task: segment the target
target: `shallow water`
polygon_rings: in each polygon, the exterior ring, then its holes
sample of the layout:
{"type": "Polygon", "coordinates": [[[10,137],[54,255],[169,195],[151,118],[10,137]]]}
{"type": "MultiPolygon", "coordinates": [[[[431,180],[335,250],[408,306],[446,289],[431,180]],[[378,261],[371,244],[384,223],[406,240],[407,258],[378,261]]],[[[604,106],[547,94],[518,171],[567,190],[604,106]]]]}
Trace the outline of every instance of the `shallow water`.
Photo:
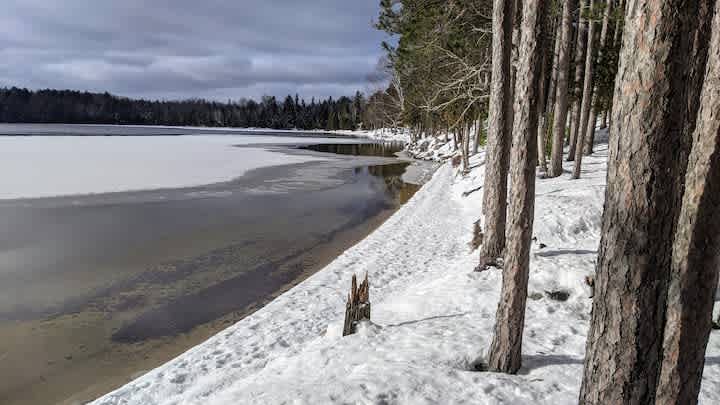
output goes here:
{"type": "MultiPolygon", "coordinates": [[[[384,151],[375,158],[337,157],[327,161],[257,169],[234,181],[200,187],[26,200],[0,201],[0,359],[0,403],[55,403],[71,397],[74,401],[91,399],[129,380],[134,374],[158,365],[236,321],[323,266],[370,231],[408,199],[419,188],[400,180],[407,164],[387,158],[384,151]]],[[[365,146],[355,150],[382,151],[388,148],[365,146]]]]}

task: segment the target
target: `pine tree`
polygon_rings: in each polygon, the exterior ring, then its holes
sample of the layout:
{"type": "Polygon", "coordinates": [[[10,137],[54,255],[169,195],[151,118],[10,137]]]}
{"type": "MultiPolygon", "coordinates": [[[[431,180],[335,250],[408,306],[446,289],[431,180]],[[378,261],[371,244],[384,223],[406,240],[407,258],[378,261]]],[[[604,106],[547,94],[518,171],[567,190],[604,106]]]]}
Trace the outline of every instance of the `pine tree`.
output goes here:
{"type": "Polygon", "coordinates": [[[571,110],[571,117],[570,134],[567,161],[573,161],[575,157],[575,151],[581,118],[581,105],[583,94],[584,61],[587,44],[587,32],[588,20],[583,15],[587,4],[587,0],[581,0],[578,13],[578,29],[574,61],[575,67],[574,81],[573,100],[571,110]]]}
{"type": "MultiPolygon", "coordinates": [[[[720,2],[716,2],[707,70],[687,172],[682,206],[673,246],[670,281],[668,292],[668,307],[664,332],[663,357],[661,373],[656,396],[656,404],[695,404],[698,400],[705,360],[705,352],[711,329],[713,307],[720,266],[720,232],[720,211],[720,117],[720,35],[720,2]]],[[[701,19],[709,10],[700,10],[701,19]]]]}
{"type": "Polygon", "coordinates": [[[670,276],[673,239],[680,209],[689,142],[684,136],[693,132],[699,97],[699,85],[707,56],[707,39],[701,37],[707,30],[708,0],[688,4],[680,0],[628,0],[626,20],[634,23],[625,25],[611,123],[608,177],[591,323],[588,335],[583,381],[580,394],[580,403],[590,404],[613,403],[653,403],[660,375],[667,290],[670,276]]]}
{"type": "Polygon", "coordinates": [[[490,370],[512,373],[516,373],[521,367],[521,353],[529,270],[529,257],[534,215],[535,181],[535,172],[537,157],[537,141],[536,134],[538,122],[537,112],[541,51],[538,40],[544,36],[545,19],[548,2],[543,0],[523,4],[520,47],[514,107],[515,113],[513,125],[513,140],[511,156],[511,195],[508,216],[507,245],[504,257],[503,280],[500,301],[498,305],[493,338],[488,360],[490,370]]]}
{"type": "Polygon", "coordinates": [[[576,1],[572,0],[565,0],[563,4],[561,43],[557,69],[558,73],[557,89],[552,138],[551,161],[548,177],[557,177],[561,175],[563,171],[562,159],[568,108],[568,84],[570,49],[572,42],[572,12],[576,6],[576,1]]]}
{"type": "MultiPolygon", "coordinates": [[[[598,108],[600,108],[600,96],[599,89],[600,83],[596,77],[594,81],[594,85],[593,94],[588,123],[588,127],[586,130],[586,141],[584,145],[584,154],[587,155],[592,154],[594,143],[594,137],[596,125],[598,108]]],[[[599,41],[598,55],[593,65],[598,66],[604,58],[603,52],[606,46],[607,37],[609,26],[610,14],[612,7],[612,0],[605,0],[604,3],[603,21],[599,41]]],[[[593,69],[597,73],[597,68],[593,69]]]]}
{"type": "Polygon", "coordinates": [[[490,96],[488,136],[486,154],[485,184],[483,192],[483,210],[485,231],[480,258],[480,268],[492,263],[502,255],[505,244],[505,235],[507,200],[507,183],[511,129],[512,123],[508,113],[512,104],[510,86],[510,71],[513,21],[514,23],[513,2],[502,0],[495,0],[493,4],[493,25],[492,80],[490,96]]]}
{"type": "MultiPolygon", "coordinates": [[[[588,135],[587,127],[591,124],[594,128],[594,123],[589,123],[593,87],[592,82],[594,62],[594,50],[596,22],[592,15],[588,19],[588,29],[585,66],[584,70],[583,95],[581,105],[580,121],[578,128],[577,137],[575,140],[575,164],[572,179],[579,179],[581,172],[582,158],[584,150],[585,140],[588,135]]],[[[590,15],[594,9],[595,0],[589,0],[590,15]]]]}

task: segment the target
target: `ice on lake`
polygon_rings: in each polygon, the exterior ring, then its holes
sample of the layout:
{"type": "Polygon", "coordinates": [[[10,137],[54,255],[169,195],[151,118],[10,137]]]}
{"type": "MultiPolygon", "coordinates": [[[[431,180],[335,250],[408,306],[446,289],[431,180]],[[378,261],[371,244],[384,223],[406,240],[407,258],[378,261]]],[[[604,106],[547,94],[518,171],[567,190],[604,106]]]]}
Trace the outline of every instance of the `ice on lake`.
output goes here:
{"type": "Polygon", "coordinates": [[[270,166],[292,164],[323,159],[315,156],[289,155],[267,150],[259,145],[316,143],[344,141],[336,139],[287,137],[281,136],[256,136],[243,134],[221,135],[205,134],[189,136],[0,136],[0,199],[37,198],[44,197],[197,186],[232,180],[253,169],[270,166]],[[258,147],[234,147],[238,145],[258,145],[258,147]]]}

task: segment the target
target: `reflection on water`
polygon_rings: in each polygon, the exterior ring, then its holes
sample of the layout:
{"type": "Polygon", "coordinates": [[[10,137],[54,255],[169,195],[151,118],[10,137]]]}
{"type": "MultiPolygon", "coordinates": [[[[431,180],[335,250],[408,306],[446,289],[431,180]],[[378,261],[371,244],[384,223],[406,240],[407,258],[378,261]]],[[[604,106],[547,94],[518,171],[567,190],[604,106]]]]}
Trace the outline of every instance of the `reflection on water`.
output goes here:
{"type": "MultiPolygon", "coordinates": [[[[0,257],[8,260],[0,260],[0,357],[0,403],[52,403],[93,385],[103,392],[124,382],[132,374],[156,366],[243,317],[248,312],[315,271],[362,238],[417,191],[418,186],[404,183],[401,177],[408,163],[340,169],[340,186],[333,176],[332,186],[303,189],[285,168],[268,168],[257,179],[186,190],[153,191],[0,203],[0,257]],[[248,191],[262,182],[280,186],[284,181],[293,182],[287,193],[256,194],[248,191]],[[22,371],[11,365],[23,363],[22,371]]],[[[358,151],[388,154],[392,148],[364,145],[358,151]]],[[[338,163],[313,163],[315,168],[338,163]]]]}
{"type": "Polygon", "coordinates": [[[380,165],[355,168],[355,173],[367,173],[378,178],[383,179],[385,186],[386,193],[394,199],[400,204],[404,204],[419,190],[420,186],[404,182],[402,177],[409,163],[397,163],[399,164],[380,165]]]}
{"type": "MultiPolygon", "coordinates": [[[[357,227],[384,211],[392,210],[408,201],[420,187],[403,182],[401,178],[408,163],[396,164],[359,167],[354,169],[348,187],[353,188],[354,192],[340,191],[347,197],[353,195],[358,198],[337,200],[335,222],[325,234],[311,234],[313,226],[302,227],[309,235],[303,235],[303,240],[311,242],[302,244],[289,240],[278,246],[274,242],[268,247],[263,241],[247,240],[242,244],[210,252],[217,266],[218,258],[235,256],[254,257],[261,251],[263,256],[232,273],[229,278],[204,289],[194,289],[171,301],[145,312],[113,334],[112,339],[119,342],[135,342],[156,337],[173,335],[187,331],[199,324],[205,323],[231,312],[240,310],[270,295],[280,287],[292,282],[307,270],[303,261],[311,257],[313,248],[323,244],[331,243],[337,235],[357,227]]],[[[200,256],[173,265],[182,272],[201,271],[208,257],[200,256]]],[[[164,270],[159,278],[153,273],[143,274],[138,283],[158,282],[167,288],[169,274],[164,270]]],[[[306,214],[311,220],[326,222],[328,211],[306,214]]],[[[294,227],[298,225],[297,220],[290,217],[285,226],[294,227]]],[[[296,203],[303,204],[305,200],[299,199],[296,203]]],[[[183,279],[192,275],[186,274],[183,279]]]]}
{"type": "Polygon", "coordinates": [[[348,144],[320,144],[301,146],[300,149],[309,150],[326,153],[332,153],[345,155],[362,156],[395,157],[397,153],[404,149],[405,144],[401,142],[382,142],[380,143],[348,144]]]}

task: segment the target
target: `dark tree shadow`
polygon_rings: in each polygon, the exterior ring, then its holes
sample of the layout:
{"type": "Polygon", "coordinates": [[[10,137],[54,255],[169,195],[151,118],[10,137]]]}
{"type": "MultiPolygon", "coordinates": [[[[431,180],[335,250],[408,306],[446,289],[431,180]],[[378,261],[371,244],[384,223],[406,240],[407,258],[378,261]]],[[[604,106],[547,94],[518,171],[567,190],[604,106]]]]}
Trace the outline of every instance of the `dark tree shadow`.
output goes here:
{"type": "Polygon", "coordinates": [[[466,197],[473,193],[477,191],[480,191],[483,187],[484,186],[479,186],[479,187],[463,192],[462,195],[464,197],[466,197]]]}
{"type": "Polygon", "coordinates": [[[410,325],[420,323],[426,321],[441,319],[455,318],[467,315],[468,311],[463,313],[460,313],[448,315],[442,315],[436,316],[415,320],[403,322],[396,324],[386,325],[386,327],[396,327],[410,325]]]}
{"type": "Polygon", "coordinates": [[[546,257],[552,257],[564,255],[573,255],[577,254],[580,255],[591,254],[595,254],[599,253],[595,250],[588,250],[577,249],[573,250],[559,250],[543,251],[535,253],[537,256],[546,257]]]}
{"type": "Polygon", "coordinates": [[[549,366],[564,365],[583,365],[584,359],[581,357],[575,357],[567,355],[527,355],[522,357],[522,367],[518,374],[524,375],[528,374],[533,370],[534,370],[549,366]]]}

